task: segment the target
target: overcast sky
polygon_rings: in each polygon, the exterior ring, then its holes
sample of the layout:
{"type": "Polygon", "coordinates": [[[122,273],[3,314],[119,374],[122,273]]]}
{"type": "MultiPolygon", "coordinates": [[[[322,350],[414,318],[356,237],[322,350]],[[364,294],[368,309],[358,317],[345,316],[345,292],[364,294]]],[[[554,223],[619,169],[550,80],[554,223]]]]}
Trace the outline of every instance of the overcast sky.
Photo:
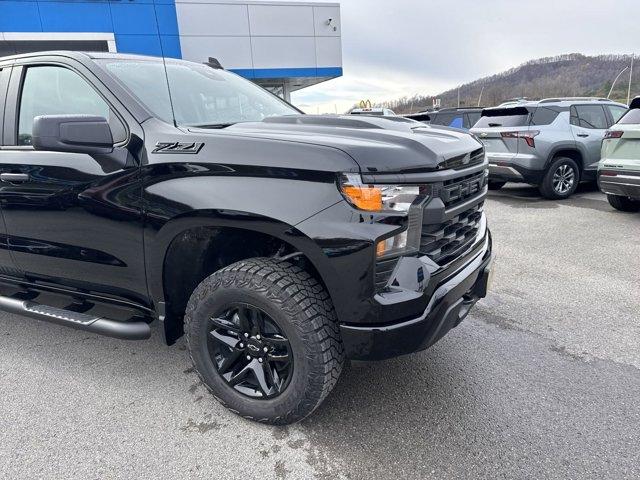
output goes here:
{"type": "Polygon", "coordinates": [[[341,10],[343,61],[344,76],[294,93],[292,101],[308,113],[343,112],[361,99],[383,100],[416,94],[435,94],[469,81],[505,70],[532,59],[566,53],[598,54],[603,53],[640,53],[640,30],[638,19],[640,0],[346,0],[340,0],[341,10]]]}

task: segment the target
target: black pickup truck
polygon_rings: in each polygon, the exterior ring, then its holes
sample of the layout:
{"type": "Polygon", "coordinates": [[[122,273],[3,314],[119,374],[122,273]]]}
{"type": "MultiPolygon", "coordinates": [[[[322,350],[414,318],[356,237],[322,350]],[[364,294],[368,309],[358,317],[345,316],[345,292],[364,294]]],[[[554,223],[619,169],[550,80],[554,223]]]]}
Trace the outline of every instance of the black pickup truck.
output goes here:
{"type": "Polygon", "coordinates": [[[483,210],[487,186],[487,163],[482,145],[469,134],[430,127],[399,117],[309,116],[232,72],[184,61],[104,53],[48,52],[0,58],[0,310],[117,338],[135,340],[150,338],[154,326],[170,345],[184,334],[196,369],[215,397],[239,415],[262,422],[280,424],[295,422],[310,414],[332,390],[346,359],[378,360],[426,349],[459,323],[478,299],[485,296],[490,275],[491,239],[483,210]]]}

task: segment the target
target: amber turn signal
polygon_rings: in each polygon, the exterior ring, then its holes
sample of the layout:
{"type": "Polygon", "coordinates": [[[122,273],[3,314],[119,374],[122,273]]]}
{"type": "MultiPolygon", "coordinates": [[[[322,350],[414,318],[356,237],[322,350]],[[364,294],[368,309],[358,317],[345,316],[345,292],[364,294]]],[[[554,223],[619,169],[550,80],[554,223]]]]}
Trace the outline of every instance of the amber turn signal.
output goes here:
{"type": "Polygon", "coordinates": [[[382,208],[382,193],[381,189],[364,185],[353,186],[349,185],[343,185],[342,190],[344,194],[354,206],[360,209],[370,211],[380,211],[382,208]]]}

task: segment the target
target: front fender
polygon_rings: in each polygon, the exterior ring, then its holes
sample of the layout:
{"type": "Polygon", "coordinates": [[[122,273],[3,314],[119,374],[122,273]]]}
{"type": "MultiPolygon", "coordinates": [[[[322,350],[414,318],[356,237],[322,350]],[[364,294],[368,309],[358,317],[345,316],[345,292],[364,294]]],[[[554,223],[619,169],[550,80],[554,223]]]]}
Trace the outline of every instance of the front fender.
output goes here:
{"type": "MultiPolygon", "coordinates": [[[[144,243],[149,294],[155,305],[164,301],[163,270],[165,256],[172,241],[184,231],[199,227],[230,227],[263,233],[279,239],[289,244],[298,251],[303,252],[322,276],[326,274],[325,254],[318,244],[295,228],[295,225],[342,200],[334,182],[335,176],[326,177],[325,181],[313,181],[288,178],[260,178],[221,175],[217,176],[203,175],[176,177],[172,171],[172,177],[164,180],[162,175],[148,175],[143,187],[143,195],[145,218],[144,243]]],[[[172,168],[197,169],[192,165],[173,165],[172,168]]]]}

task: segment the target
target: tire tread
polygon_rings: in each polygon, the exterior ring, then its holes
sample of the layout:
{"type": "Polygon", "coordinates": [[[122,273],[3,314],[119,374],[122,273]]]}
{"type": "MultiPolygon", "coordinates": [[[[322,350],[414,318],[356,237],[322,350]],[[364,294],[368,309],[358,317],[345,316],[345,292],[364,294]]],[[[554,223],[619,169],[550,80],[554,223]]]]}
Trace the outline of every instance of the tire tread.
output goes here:
{"type": "Polygon", "coordinates": [[[302,317],[304,321],[296,322],[304,343],[311,347],[312,354],[307,356],[312,368],[309,374],[308,388],[303,394],[297,408],[282,416],[270,418],[258,418],[252,415],[239,412],[228,405],[208,384],[197,367],[196,370],[203,383],[220,403],[247,419],[270,424],[288,424],[302,420],[316,409],[335,386],[343,367],[345,356],[334,307],[328,292],[318,280],[300,267],[289,262],[266,258],[253,258],[232,264],[214,273],[201,282],[190,297],[185,314],[185,328],[187,345],[192,362],[196,365],[193,355],[194,349],[198,347],[191,344],[191,333],[195,318],[194,313],[197,305],[221,286],[248,288],[262,291],[272,301],[278,302],[291,320],[302,317]],[[282,301],[282,297],[288,297],[289,301],[282,301]]]}

